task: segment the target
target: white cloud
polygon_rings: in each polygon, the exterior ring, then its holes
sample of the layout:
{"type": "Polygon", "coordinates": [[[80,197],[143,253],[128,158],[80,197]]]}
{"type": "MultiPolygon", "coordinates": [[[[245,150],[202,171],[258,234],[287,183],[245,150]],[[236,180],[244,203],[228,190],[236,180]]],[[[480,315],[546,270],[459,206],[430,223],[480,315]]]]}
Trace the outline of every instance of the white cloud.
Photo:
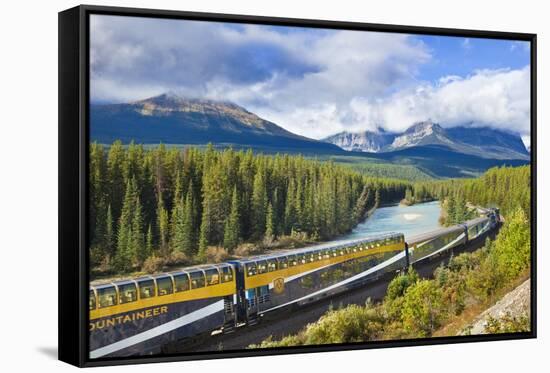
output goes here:
{"type": "Polygon", "coordinates": [[[475,126],[488,126],[520,133],[524,136],[530,134],[530,73],[529,66],[519,70],[481,70],[466,78],[441,79],[438,85],[424,83],[413,89],[405,89],[394,94],[385,99],[376,101],[359,99],[354,101],[352,106],[363,122],[380,124],[389,130],[402,131],[415,122],[430,119],[448,127],[459,125],[468,124],[475,126]]]}

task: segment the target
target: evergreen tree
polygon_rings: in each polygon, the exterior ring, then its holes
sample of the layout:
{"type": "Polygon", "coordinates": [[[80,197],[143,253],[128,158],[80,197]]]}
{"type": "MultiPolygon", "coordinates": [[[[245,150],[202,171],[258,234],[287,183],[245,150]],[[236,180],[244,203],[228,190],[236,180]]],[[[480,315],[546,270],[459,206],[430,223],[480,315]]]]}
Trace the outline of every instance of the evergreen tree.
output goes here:
{"type": "Polygon", "coordinates": [[[119,221],[119,226],[117,238],[117,249],[115,257],[115,268],[120,272],[126,272],[132,268],[133,254],[132,249],[133,233],[132,235],[133,221],[133,214],[135,210],[135,204],[137,197],[137,192],[134,178],[127,183],[126,190],[119,221]]]}
{"type": "Polygon", "coordinates": [[[167,256],[170,252],[169,243],[169,223],[168,212],[164,206],[164,201],[161,193],[157,200],[157,225],[159,241],[160,251],[163,256],[167,256]]]}
{"type": "Polygon", "coordinates": [[[209,243],[209,238],[211,231],[211,211],[210,204],[203,205],[203,215],[201,221],[200,232],[199,245],[198,258],[202,260],[206,259],[206,251],[210,242],[209,243]]]}
{"type": "Polygon", "coordinates": [[[196,242],[195,215],[196,205],[194,195],[193,185],[192,181],[189,185],[188,191],[186,195],[185,207],[183,213],[183,243],[182,247],[184,252],[190,257],[196,254],[196,242]]]}
{"type": "Polygon", "coordinates": [[[446,204],[448,205],[446,206],[447,218],[445,224],[448,225],[453,225],[455,224],[456,210],[455,198],[451,195],[447,198],[446,204]]]}
{"type": "Polygon", "coordinates": [[[125,160],[125,151],[120,141],[115,141],[109,149],[107,160],[107,176],[108,186],[109,202],[111,206],[114,219],[118,219],[121,213],[122,206],[125,193],[125,181],[123,167],[125,160]]]}
{"type": "Polygon", "coordinates": [[[132,262],[137,262],[140,266],[144,262],[147,257],[147,252],[145,244],[145,240],[143,232],[143,228],[142,209],[139,197],[136,197],[133,216],[131,229],[130,248],[129,250],[131,254],[132,258],[132,262]]]}
{"type": "Polygon", "coordinates": [[[275,237],[275,230],[274,217],[272,205],[270,202],[267,209],[266,224],[265,239],[269,241],[273,241],[275,237]]]}
{"type": "Polygon", "coordinates": [[[154,255],[153,240],[153,233],[151,224],[149,224],[148,227],[146,237],[145,256],[146,258],[150,257],[154,255]]]}
{"type": "Polygon", "coordinates": [[[231,252],[236,248],[239,242],[240,233],[239,210],[240,205],[238,199],[237,191],[236,186],[233,191],[232,197],[231,210],[229,215],[225,222],[224,237],[224,248],[231,252]]]}
{"type": "Polygon", "coordinates": [[[106,221],[105,238],[103,243],[105,247],[105,251],[111,258],[114,254],[114,245],[115,241],[113,221],[112,213],[110,204],[108,205],[106,217],[106,221]]]}
{"type": "Polygon", "coordinates": [[[264,176],[262,170],[258,170],[255,176],[254,181],[253,188],[252,205],[253,225],[254,223],[253,237],[257,240],[261,238],[265,232],[266,216],[267,201],[266,186],[264,176]]]}

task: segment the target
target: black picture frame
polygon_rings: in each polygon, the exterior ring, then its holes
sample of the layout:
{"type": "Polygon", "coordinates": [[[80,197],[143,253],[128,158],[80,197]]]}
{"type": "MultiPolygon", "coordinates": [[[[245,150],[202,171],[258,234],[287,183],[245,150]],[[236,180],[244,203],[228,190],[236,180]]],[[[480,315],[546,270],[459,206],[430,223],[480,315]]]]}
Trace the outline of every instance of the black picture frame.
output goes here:
{"type": "Polygon", "coordinates": [[[81,367],[226,358],[380,348],[536,338],[537,333],[536,188],[537,177],[536,170],[537,138],[536,134],[537,106],[536,72],[537,34],[378,24],[350,22],[208,13],[82,5],[59,13],[59,73],[59,237],[59,360],[81,367]],[[526,333],[500,334],[385,341],[363,343],[230,351],[172,355],[90,359],[88,355],[88,322],[87,293],[89,284],[87,244],[88,240],[87,211],[88,188],[87,181],[88,167],[89,73],[89,18],[91,14],[114,15],[262,24],[401,33],[468,37],[475,38],[510,39],[529,42],[531,47],[531,169],[532,180],[531,197],[532,218],[531,233],[531,331],[526,333]]]}

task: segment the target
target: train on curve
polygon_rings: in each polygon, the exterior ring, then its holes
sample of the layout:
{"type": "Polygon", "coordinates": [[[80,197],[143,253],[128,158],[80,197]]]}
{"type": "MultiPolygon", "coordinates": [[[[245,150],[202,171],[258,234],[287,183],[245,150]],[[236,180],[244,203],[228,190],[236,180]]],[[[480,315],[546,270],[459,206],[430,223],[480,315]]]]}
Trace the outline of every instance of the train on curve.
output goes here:
{"type": "Polygon", "coordinates": [[[298,307],[366,284],[379,278],[446,253],[474,239],[481,239],[498,225],[499,219],[498,209],[485,211],[485,216],[468,221],[463,224],[408,238],[406,243],[402,233],[388,233],[369,238],[317,245],[298,249],[281,251],[220,264],[195,266],[171,272],[106,283],[92,283],[89,292],[89,338],[91,358],[153,354],[162,352],[164,346],[175,342],[182,343],[197,336],[221,331],[226,332],[255,323],[262,315],[274,314],[290,307],[298,307]]]}

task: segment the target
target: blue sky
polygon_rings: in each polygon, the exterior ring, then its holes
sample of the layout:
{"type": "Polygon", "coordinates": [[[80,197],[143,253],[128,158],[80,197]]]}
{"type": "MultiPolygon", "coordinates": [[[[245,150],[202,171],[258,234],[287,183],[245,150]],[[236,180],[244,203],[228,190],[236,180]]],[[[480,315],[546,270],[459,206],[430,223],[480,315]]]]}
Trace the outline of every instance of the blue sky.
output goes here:
{"type": "Polygon", "coordinates": [[[231,101],[293,132],[315,138],[321,138],[340,131],[374,130],[379,126],[391,131],[402,131],[417,121],[431,119],[446,127],[461,125],[488,126],[520,133],[525,141],[529,141],[529,44],[514,41],[414,35],[222,23],[147,18],[93,15],[91,23],[91,94],[93,102],[125,102],[142,99],[170,91],[182,96],[231,101]]]}
{"type": "Polygon", "coordinates": [[[421,36],[417,38],[427,45],[429,49],[433,51],[433,60],[425,64],[420,70],[420,78],[425,80],[436,81],[443,76],[452,75],[467,76],[477,70],[486,69],[520,69],[530,64],[529,42],[492,39],[466,38],[460,37],[429,36],[421,36]]]}

